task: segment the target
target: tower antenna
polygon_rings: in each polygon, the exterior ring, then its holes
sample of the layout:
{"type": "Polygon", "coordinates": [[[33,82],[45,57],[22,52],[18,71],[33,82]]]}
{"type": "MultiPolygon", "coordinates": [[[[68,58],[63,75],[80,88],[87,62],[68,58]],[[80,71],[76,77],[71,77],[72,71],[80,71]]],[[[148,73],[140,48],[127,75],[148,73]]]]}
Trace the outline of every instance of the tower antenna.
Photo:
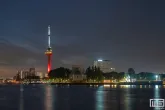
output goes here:
{"type": "Polygon", "coordinates": [[[47,69],[48,73],[50,72],[51,68],[51,62],[52,58],[51,60],[52,53],[52,49],[50,45],[50,33],[51,35],[50,28],[50,24],[48,27],[48,47],[45,53],[47,55],[48,59],[47,69]]]}
{"type": "Polygon", "coordinates": [[[50,24],[48,27],[48,46],[50,49],[50,33],[51,35],[50,30],[50,24]]]}

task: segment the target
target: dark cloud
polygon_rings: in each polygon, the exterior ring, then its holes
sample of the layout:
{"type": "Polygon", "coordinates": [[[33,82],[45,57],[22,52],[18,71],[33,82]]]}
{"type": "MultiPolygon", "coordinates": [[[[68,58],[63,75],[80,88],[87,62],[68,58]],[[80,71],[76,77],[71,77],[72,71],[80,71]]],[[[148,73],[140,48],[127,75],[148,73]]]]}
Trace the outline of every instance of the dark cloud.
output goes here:
{"type": "Polygon", "coordinates": [[[165,34],[164,29],[165,28],[164,1],[146,0],[142,0],[134,1],[130,0],[126,1],[122,0],[117,1],[113,0],[105,0],[99,1],[85,0],[81,1],[75,0],[63,0],[59,1],[49,0],[42,0],[24,1],[20,0],[12,1],[2,0],[0,6],[0,45],[0,64],[2,66],[0,71],[4,71],[3,75],[12,75],[15,68],[28,68],[32,66],[37,68],[38,71],[46,71],[47,57],[43,54],[47,47],[47,26],[51,24],[51,42],[53,50],[53,68],[61,66],[65,66],[69,67],[73,64],[77,63],[85,66],[92,65],[93,60],[100,58],[112,60],[114,66],[119,71],[127,71],[127,68],[132,67],[137,71],[164,71],[165,60],[164,57],[165,53],[164,38],[165,34]]]}

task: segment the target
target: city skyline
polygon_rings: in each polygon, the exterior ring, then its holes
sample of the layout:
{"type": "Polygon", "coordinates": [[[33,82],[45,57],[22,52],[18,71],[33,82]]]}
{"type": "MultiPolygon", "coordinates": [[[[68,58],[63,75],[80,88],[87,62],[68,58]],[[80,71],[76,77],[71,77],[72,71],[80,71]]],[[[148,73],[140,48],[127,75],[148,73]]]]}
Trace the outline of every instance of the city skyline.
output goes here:
{"type": "Polygon", "coordinates": [[[165,24],[165,16],[163,12],[165,12],[164,1],[147,0],[145,1],[111,1],[107,0],[94,2],[87,0],[80,1],[72,0],[57,1],[45,0],[22,1],[20,0],[9,2],[5,0],[2,0],[0,6],[1,10],[0,21],[1,25],[0,26],[0,76],[13,76],[16,72],[18,68],[24,68],[35,67],[37,71],[47,71],[47,59],[43,53],[44,53],[47,48],[47,26],[51,24],[51,43],[54,54],[53,53],[52,65],[52,69],[62,66],[66,67],[70,67],[75,64],[82,65],[85,67],[92,65],[94,60],[100,59],[108,59],[112,61],[117,71],[126,71],[130,68],[134,68],[136,72],[146,71],[157,72],[165,72],[165,49],[164,38],[165,34],[164,30],[165,24]]]}

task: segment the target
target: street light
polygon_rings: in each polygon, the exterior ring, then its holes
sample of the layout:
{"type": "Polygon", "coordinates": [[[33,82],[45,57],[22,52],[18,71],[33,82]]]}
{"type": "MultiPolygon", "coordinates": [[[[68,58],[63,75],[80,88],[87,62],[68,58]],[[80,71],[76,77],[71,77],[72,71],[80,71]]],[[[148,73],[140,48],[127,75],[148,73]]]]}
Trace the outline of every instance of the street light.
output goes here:
{"type": "Polygon", "coordinates": [[[156,77],[156,81],[157,80],[158,76],[159,75],[154,76],[156,77]]]}
{"type": "Polygon", "coordinates": [[[157,75],[154,77],[158,78],[158,75],[157,75]]]}

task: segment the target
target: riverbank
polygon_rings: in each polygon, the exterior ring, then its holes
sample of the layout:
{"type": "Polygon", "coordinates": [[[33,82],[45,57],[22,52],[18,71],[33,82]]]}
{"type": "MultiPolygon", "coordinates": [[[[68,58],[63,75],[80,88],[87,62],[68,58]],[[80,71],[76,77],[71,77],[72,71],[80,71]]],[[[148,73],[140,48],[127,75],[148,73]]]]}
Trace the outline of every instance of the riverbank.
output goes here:
{"type": "MultiPolygon", "coordinates": [[[[64,82],[66,83],[61,82],[53,83],[55,82],[51,83],[36,83],[38,82],[30,83],[24,83],[25,85],[28,84],[26,85],[31,84],[44,84],[57,85],[165,85],[165,84],[163,84],[163,81],[144,81],[142,82],[123,82],[109,83],[94,83],[80,82],[64,82]]],[[[16,85],[21,83],[1,83],[0,85],[16,85]]]]}
{"type": "Polygon", "coordinates": [[[161,81],[157,81],[153,82],[126,82],[112,83],[49,83],[52,85],[163,85],[163,82],[161,81]]]}

